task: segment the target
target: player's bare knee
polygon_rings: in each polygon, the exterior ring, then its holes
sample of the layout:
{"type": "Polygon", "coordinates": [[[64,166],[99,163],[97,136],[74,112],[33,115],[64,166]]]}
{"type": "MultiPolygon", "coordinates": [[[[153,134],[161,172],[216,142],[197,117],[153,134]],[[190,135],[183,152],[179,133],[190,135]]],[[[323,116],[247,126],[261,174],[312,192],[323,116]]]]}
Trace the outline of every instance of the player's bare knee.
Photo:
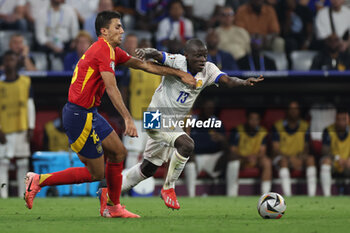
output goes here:
{"type": "Polygon", "coordinates": [[[287,158],[282,158],[279,163],[280,165],[280,167],[288,167],[288,162],[287,158]]]}
{"type": "Polygon", "coordinates": [[[315,161],[314,157],[310,155],[311,156],[308,156],[306,160],[307,166],[315,166],[315,161]]]}
{"type": "Polygon", "coordinates": [[[193,155],[194,149],[194,141],[186,135],[185,137],[181,137],[175,142],[175,146],[177,149],[180,155],[184,156],[185,157],[189,157],[193,155]]]}
{"type": "Polygon", "coordinates": [[[96,172],[92,174],[91,173],[91,177],[92,181],[99,181],[103,179],[104,179],[104,171],[100,172],[96,172]]]}
{"type": "Polygon", "coordinates": [[[158,168],[158,166],[154,164],[147,160],[143,160],[143,161],[140,167],[141,169],[141,173],[148,178],[149,177],[153,176],[157,170],[158,168]]]}
{"type": "Polygon", "coordinates": [[[270,169],[272,167],[272,163],[270,158],[264,157],[262,159],[262,167],[265,169],[270,169]]]}
{"type": "Polygon", "coordinates": [[[325,157],[321,160],[321,164],[327,165],[331,165],[332,163],[332,159],[329,157],[325,157]]]}

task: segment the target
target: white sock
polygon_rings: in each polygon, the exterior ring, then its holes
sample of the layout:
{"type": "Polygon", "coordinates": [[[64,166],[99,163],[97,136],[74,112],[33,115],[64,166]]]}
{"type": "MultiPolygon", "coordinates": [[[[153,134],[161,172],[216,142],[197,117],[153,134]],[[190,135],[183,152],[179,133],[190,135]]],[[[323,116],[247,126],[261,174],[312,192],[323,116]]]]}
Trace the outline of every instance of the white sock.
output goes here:
{"type": "Polygon", "coordinates": [[[168,190],[166,189],[175,188],[175,183],[178,179],[182,172],[185,166],[185,165],[189,158],[186,158],[182,156],[176,151],[175,152],[172,156],[169,164],[167,176],[165,182],[163,186],[163,189],[168,190]]]}
{"type": "Polygon", "coordinates": [[[196,176],[197,176],[196,172],[195,163],[194,162],[190,162],[186,164],[185,169],[185,175],[187,188],[189,197],[193,197],[195,196],[196,180],[196,176]]]}
{"type": "Polygon", "coordinates": [[[261,186],[261,190],[262,194],[263,194],[267,193],[271,191],[271,187],[272,183],[271,180],[267,180],[269,181],[262,181],[261,186]]]}
{"type": "Polygon", "coordinates": [[[122,185],[122,192],[130,190],[132,188],[142,181],[148,178],[146,177],[142,174],[141,169],[140,167],[141,163],[138,163],[128,170],[127,171],[123,176],[122,185]]]}
{"type": "Polygon", "coordinates": [[[231,161],[227,164],[226,179],[227,192],[227,196],[237,196],[238,194],[238,189],[239,185],[238,181],[239,175],[240,165],[240,161],[238,160],[234,160],[236,161],[231,161]]]}
{"type": "Polygon", "coordinates": [[[312,197],[316,195],[317,180],[316,167],[314,166],[310,166],[306,168],[307,187],[308,196],[312,197]]]}
{"type": "Polygon", "coordinates": [[[8,173],[9,171],[10,161],[7,159],[0,159],[0,198],[8,198],[9,179],[8,173]]]}
{"type": "Polygon", "coordinates": [[[291,182],[289,169],[284,167],[279,170],[279,176],[281,180],[282,189],[285,196],[291,196],[291,182]]]}
{"type": "Polygon", "coordinates": [[[324,196],[330,196],[331,194],[331,184],[332,180],[331,173],[331,165],[326,164],[322,164],[321,167],[320,176],[321,180],[321,184],[324,196]]]}
{"type": "Polygon", "coordinates": [[[23,197],[23,195],[25,192],[25,184],[24,179],[28,170],[29,162],[27,158],[25,159],[18,159],[16,160],[17,172],[17,179],[18,193],[18,197],[23,197]]]}
{"type": "Polygon", "coordinates": [[[125,168],[127,169],[132,167],[138,163],[140,161],[138,161],[140,153],[141,152],[135,151],[128,151],[128,152],[125,163],[125,168]]]}

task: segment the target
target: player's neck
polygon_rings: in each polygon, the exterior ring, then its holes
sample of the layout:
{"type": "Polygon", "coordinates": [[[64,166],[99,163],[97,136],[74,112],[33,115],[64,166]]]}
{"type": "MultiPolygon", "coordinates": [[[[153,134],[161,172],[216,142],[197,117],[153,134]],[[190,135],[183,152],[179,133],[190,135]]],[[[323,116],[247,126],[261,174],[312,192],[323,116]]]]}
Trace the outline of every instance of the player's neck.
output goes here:
{"type": "Polygon", "coordinates": [[[60,4],[58,4],[52,3],[51,6],[55,11],[58,11],[60,7],[60,4]]]}
{"type": "Polygon", "coordinates": [[[8,81],[13,81],[17,79],[17,72],[15,71],[5,71],[6,79],[8,81]]]}
{"type": "Polygon", "coordinates": [[[108,42],[108,44],[112,46],[114,48],[115,48],[119,45],[110,41],[105,37],[103,35],[99,36],[104,39],[104,40],[108,42]]]}

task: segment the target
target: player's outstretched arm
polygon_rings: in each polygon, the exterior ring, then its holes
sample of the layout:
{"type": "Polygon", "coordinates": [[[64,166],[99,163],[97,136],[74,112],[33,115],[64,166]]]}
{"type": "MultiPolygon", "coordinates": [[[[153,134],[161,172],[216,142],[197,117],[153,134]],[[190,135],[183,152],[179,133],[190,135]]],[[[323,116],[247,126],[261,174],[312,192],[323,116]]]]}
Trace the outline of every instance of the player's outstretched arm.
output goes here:
{"type": "Polygon", "coordinates": [[[137,131],[132,118],[124,103],[121,95],[116,83],[115,75],[113,73],[109,72],[101,72],[101,75],[106,87],[106,91],[110,99],[114,106],[121,115],[123,118],[125,122],[125,130],[124,135],[127,135],[133,137],[138,137],[137,131]]]}
{"type": "Polygon", "coordinates": [[[227,75],[222,75],[219,80],[219,84],[229,87],[244,86],[254,86],[255,84],[264,80],[263,76],[261,75],[257,78],[251,77],[245,80],[235,77],[231,77],[227,75]]]}
{"type": "Polygon", "coordinates": [[[156,64],[150,61],[145,61],[135,57],[133,57],[123,64],[124,65],[131,68],[144,70],[144,71],[155,74],[159,75],[163,75],[167,76],[167,75],[179,77],[184,83],[189,85],[194,88],[195,88],[196,84],[196,81],[194,77],[190,74],[182,71],[178,69],[170,68],[172,67],[163,66],[156,64]]]}

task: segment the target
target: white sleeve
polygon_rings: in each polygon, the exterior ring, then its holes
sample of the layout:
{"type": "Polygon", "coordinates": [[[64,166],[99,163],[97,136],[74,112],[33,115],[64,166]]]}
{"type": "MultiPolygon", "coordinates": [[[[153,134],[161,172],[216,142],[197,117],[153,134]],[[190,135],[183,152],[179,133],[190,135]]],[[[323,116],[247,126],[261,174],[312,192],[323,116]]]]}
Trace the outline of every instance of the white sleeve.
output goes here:
{"type": "Polygon", "coordinates": [[[48,42],[48,38],[46,34],[46,30],[47,16],[47,9],[43,10],[41,10],[39,14],[40,16],[35,18],[35,36],[37,40],[40,45],[43,45],[48,42]]]}
{"type": "Polygon", "coordinates": [[[316,29],[317,39],[324,39],[331,34],[331,27],[328,12],[328,7],[321,10],[317,13],[315,21],[316,29]]]}
{"type": "Polygon", "coordinates": [[[168,31],[170,27],[169,20],[166,18],[165,18],[159,23],[158,28],[156,35],[156,38],[158,42],[159,42],[168,38],[169,34],[168,36],[168,31]]]}
{"type": "Polygon", "coordinates": [[[70,28],[71,38],[69,39],[74,39],[77,35],[79,31],[79,24],[77,15],[73,8],[68,8],[70,12],[71,18],[70,16],[71,20],[70,28]]]}
{"type": "Polygon", "coordinates": [[[207,86],[215,84],[214,85],[218,86],[218,83],[221,76],[226,75],[226,73],[222,72],[216,65],[210,62],[207,62],[206,65],[207,73],[208,77],[208,81],[207,86]]]}
{"type": "Polygon", "coordinates": [[[184,56],[180,54],[171,54],[164,52],[162,52],[163,57],[162,64],[163,64],[170,67],[179,69],[183,70],[184,68],[184,64],[186,64],[186,60],[185,56],[184,56]]]}
{"type": "Polygon", "coordinates": [[[29,98],[27,103],[28,107],[28,128],[30,129],[34,129],[35,127],[35,121],[36,115],[35,106],[33,98],[29,98]]]}
{"type": "Polygon", "coordinates": [[[186,32],[185,30],[185,38],[188,39],[193,38],[194,35],[193,30],[193,25],[191,21],[187,19],[186,18],[185,28],[186,32]]]}

